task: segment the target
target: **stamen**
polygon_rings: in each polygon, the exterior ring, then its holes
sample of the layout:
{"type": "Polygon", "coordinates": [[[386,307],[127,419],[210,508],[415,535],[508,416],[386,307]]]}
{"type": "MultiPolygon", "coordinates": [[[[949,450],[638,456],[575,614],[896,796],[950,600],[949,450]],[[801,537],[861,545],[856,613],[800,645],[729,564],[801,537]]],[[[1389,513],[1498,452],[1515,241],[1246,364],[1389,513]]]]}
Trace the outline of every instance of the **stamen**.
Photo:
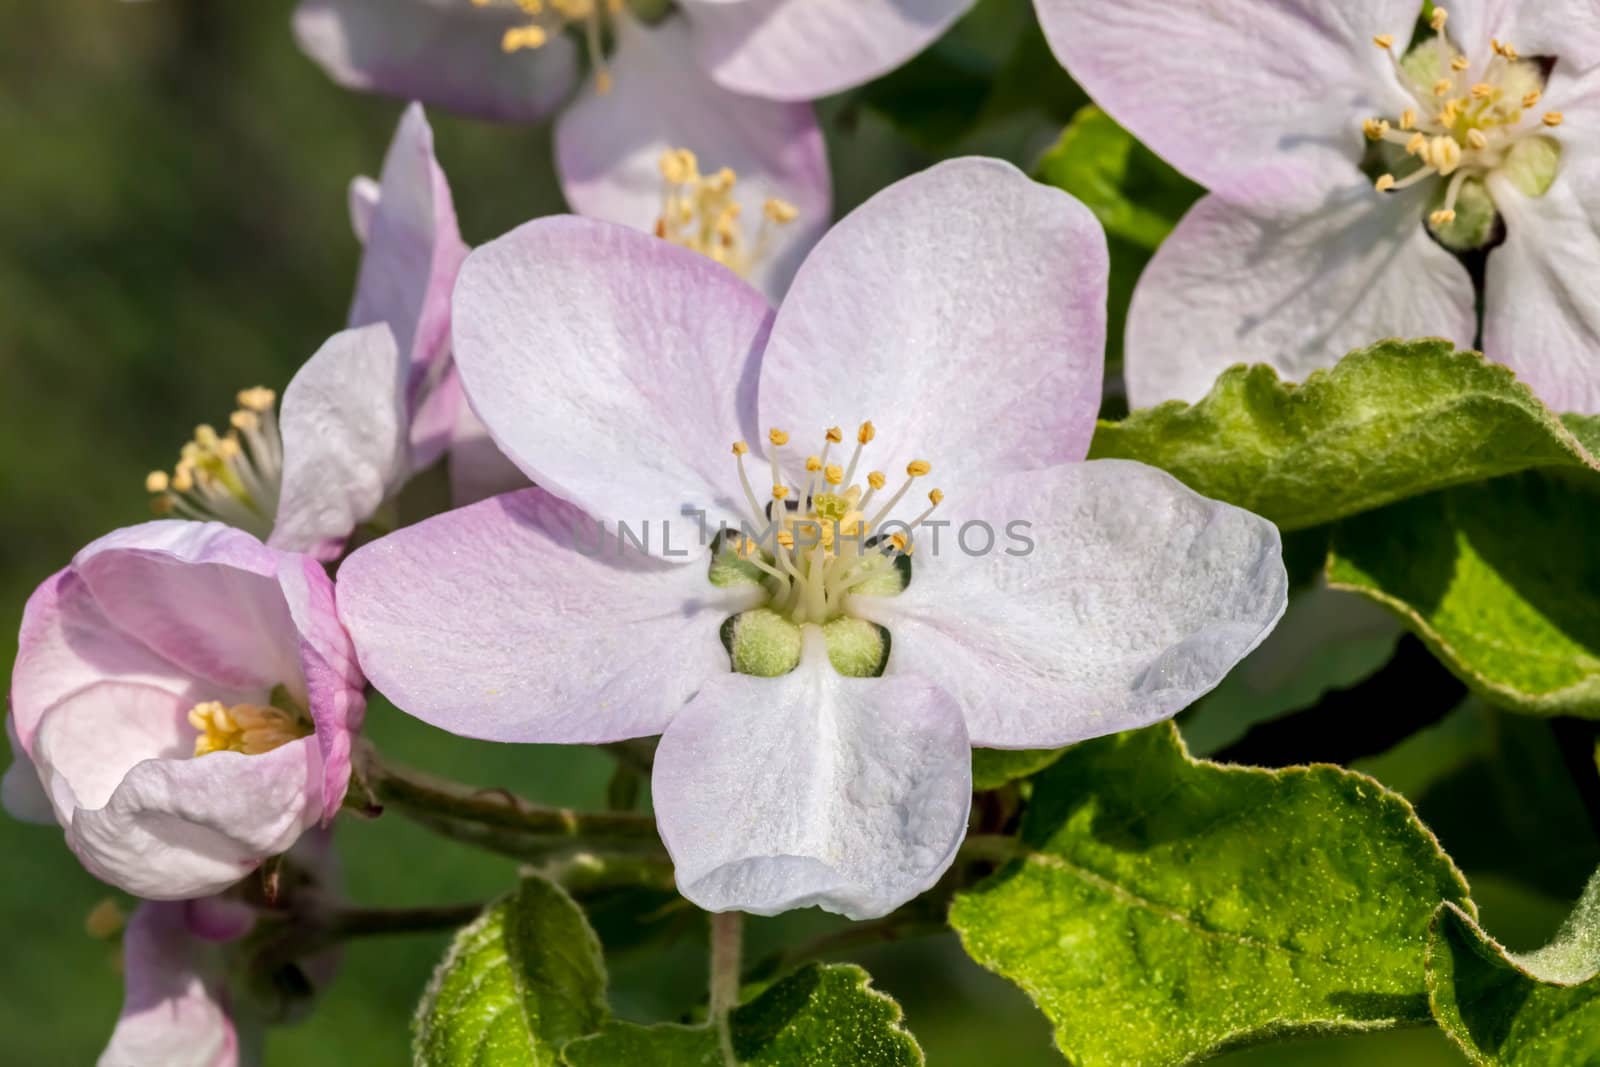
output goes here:
{"type": "Polygon", "coordinates": [[[194,755],[198,757],[221,751],[229,751],[252,755],[264,753],[313,733],[313,728],[308,718],[301,713],[273,706],[240,704],[228,707],[216,700],[195,705],[187,714],[187,720],[199,733],[194,742],[194,755]]]}
{"type": "Polygon", "coordinates": [[[1387,51],[1392,50],[1394,43],[1394,37],[1390,34],[1381,34],[1373,36],[1372,43],[1382,50],[1387,51]]]}
{"type": "Polygon", "coordinates": [[[1541,121],[1543,125],[1550,128],[1559,127],[1564,121],[1564,116],[1562,112],[1556,111],[1546,112],[1541,121]]]}
{"type": "Polygon", "coordinates": [[[240,407],[229,416],[229,432],[222,436],[208,423],[196,427],[192,440],[184,444],[171,474],[154,470],[145,477],[145,489],[151,496],[151,509],[158,515],[177,515],[202,521],[219,521],[233,525],[264,539],[270,534],[281,486],[282,444],[273,411],[276,396],[272,390],[259,387],[240,391],[236,398],[240,407]]]}
{"type": "Polygon", "coordinates": [[[662,206],[654,228],[656,236],[711,258],[747,278],[770,254],[776,230],[798,219],[798,209],[786,201],[771,198],[764,203],[761,222],[752,236],[741,223],[742,207],[735,197],[737,175],[729,167],[703,177],[694,154],[684,147],[665,151],[658,162],[663,181],[662,206]]]}
{"type": "Polygon", "coordinates": [[[1436,5],[1430,18],[1430,27],[1437,33],[1442,33],[1449,19],[1449,13],[1447,9],[1436,5]]]}

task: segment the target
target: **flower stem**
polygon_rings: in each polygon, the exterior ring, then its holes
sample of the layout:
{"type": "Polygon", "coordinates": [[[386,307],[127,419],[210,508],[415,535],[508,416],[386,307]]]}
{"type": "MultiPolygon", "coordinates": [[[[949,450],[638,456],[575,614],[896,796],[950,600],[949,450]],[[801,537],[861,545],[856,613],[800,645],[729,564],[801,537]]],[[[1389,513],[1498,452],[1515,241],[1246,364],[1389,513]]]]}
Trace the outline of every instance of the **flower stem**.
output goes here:
{"type": "MultiPolygon", "coordinates": [[[[537,806],[505,789],[478,789],[384,762],[369,745],[360,757],[363,782],[374,799],[435,829],[491,848],[509,838],[543,839],[546,852],[558,841],[604,842],[611,847],[634,847],[652,851],[661,848],[652,817],[632,812],[580,812],[573,809],[537,806]],[[476,833],[451,833],[452,829],[478,828],[476,833]]],[[[526,849],[511,854],[522,855],[533,848],[526,849]]]]}
{"type": "Polygon", "coordinates": [[[710,914],[711,933],[709,1013],[716,1029],[725,1067],[738,1067],[738,1061],[733,1048],[731,1028],[731,1014],[738,1004],[740,989],[742,954],[743,913],[735,911],[710,914]]]}
{"type": "Polygon", "coordinates": [[[482,911],[485,905],[481,903],[470,904],[395,908],[342,908],[325,917],[325,928],[330,938],[337,940],[385,934],[426,932],[454,929],[473,921],[482,911]]]}

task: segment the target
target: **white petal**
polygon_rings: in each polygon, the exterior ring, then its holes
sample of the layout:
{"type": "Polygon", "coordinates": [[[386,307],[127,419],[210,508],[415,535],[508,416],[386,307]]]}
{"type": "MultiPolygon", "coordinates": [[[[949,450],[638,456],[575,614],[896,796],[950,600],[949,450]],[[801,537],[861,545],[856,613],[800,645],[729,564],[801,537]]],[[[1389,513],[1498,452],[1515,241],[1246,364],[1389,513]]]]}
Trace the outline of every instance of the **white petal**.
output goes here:
{"type": "MultiPolygon", "coordinates": [[[[717,631],[727,617],[752,605],[748,591],[724,592],[708,582],[708,552],[697,548],[687,527],[674,525],[672,551],[690,551],[692,562],[679,567],[623,549],[610,522],[599,541],[593,519],[540,489],[528,489],[436,516],[357,550],[341,566],[337,588],[340,614],[355,643],[362,667],[375,686],[408,713],[459,735],[502,741],[596,743],[659,733],[707,678],[731,668],[717,631]]],[[[658,550],[662,531],[653,523],[649,535],[658,550]]]]}
{"type": "Polygon", "coordinates": [[[1429,191],[1426,185],[1396,194],[1378,194],[1353,166],[1336,170],[1287,164],[1255,173],[1226,192],[1205,197],[1188,213],[1158,251],[1138,283],[1128,317],[1125,360],[1130,404],[1143,408],[1172,398],[1195,402],[1207,393],[1219,372],[1236,363],[1267,363],[1288,379],[1301,382],[1311,371],[1332,365],[1351,350],[1391,337],[1443,336],[1466,348],[1474,343],[1476,320],[1472,282],[1461,262],[1431,239],[1422,222],[1429,191]]]}
{"type": "Polygon", "coordinates": [[[367,241],[371,230],[372,218],[381,200],[381,185],[375,180],[365,175],[359,175],[351,180],[347,193],[348,208],[353,232],[363,246],[367,241]]]}
{"type": "Polygon", "coordinates": [[[1511,44],[1523,55],[1555,58],[1558,68],[1568,71],[1584,71],[1600,63],[1600,23],[1592,0],[1452,0],[1446,6],[1450,14],[1448,35],[1471,58],[1487,62],[1492,56],[1491,41],[1497,39],[1511,44]]]}
{"type": "Polygon", "coordinates": [[[738,910],[767,915],[811,905],[861,920],[885,914],[929,888],[948,867],[963,836],[970,799],[970,749],[959,709],[952,697],[920,678],[848,679],[833,670],[816,627],[809,627],[800,667],[776,679],[727,674],[712,678],[669,726],[657,751],[651,788],[660,830],[674,860],[680,892],[708,911],[738,910]]]}
{"type": "Polygon", "coordinates": [[[121,1014],[109,1043],[97,1063],[99,1067],[235,1067],[240,1063],[235,1027],[224,1005],[217,974],[222,962],[216,948],[195,938],[186,927],[186,903],[142,903],[133,914],[124,937],[126,991],[121,1014]]]}
{"type": "Polygon", "coordinates": [[[1484,345],[1487,356],[1508,365],[1557,413],[1600,414],[1600,302],[1593,285],[1600,272],[1600,159],[1585,160],[1566,160],[1546,195],[1530,199],[1501,177],[1491,179],[1491,192],[1506,224],[1506,241],[1490,253],[1486,279],[1484,345]]]}
{"type": "Polygon", "coordinates": [[[868,447],[863,467],[896,472],[914,457],[932,462],[937,480],[954,495],[967,492],[993,473],[1047,466],[1085,456],[1100,401],[1106,314],[1107,254],[1103,230],[1088,210],[1072,197],[1029,180],[1008,163],[960,158],[936,166],[883,190],[833,228],[809,257],[779,312],[762,365],[759,395],[762,425],[788,428],[801,451],[819,448],[823,429],[839,424],[851,435],[861,421],[874,420],[882,442],[868,447]]]}
{"type": "Polygon", "coordinates": [[[971,503],[969,524],[917,543],[909,587],[895,598],[854,597],[847,610],[889,628],[892,644],[885,676],[925,677],[960,698],[973,745],[998,747],[1056,747],[1166,719],[1209,690],[1272,629],[1285,608],[1287,584],[1277,528],[1249,512],[1199,496],[1165,473],[1133,462],[1102,460],[1000,479],[986,486],[971,503]]]}
{"type": "Polygon", "coordinates": [[[687,0],[681,4],[694,30],[694,46],[701,63],[721,85],[736,92],[782,100],[813,100],[859,85],[902,64],[939,37],[975,0],[687,0]]]}
{"type": "Polygon", "coordinates": [[[1376,115],[1396,116],[1414,101],[1394,73],[1393,60],[1373,43],[1374,35],[1391,34],[1398,56],[1411,38],[1420,8],[1418,0],[1106,0],[1036,0],[1040,21],[1058,58],[1103,109],[1179,170],[1213,189],[1262,166],[1294,156],[1320,165],[1359,160],[1363,149],[1361,120],[1376,115]]]}
{"type": "Polygon", "coordinates": [[[571,206],[582,214],[652,231],[661,213],[663,185],[659,159],[668,149],[689,148],[706,174],[727,166],[738,175],[736,193],[748,233],[755,235],[766,199],[776,197],[792,202],[800,212],[796,222],[775,230],[770,253],[749,280],[774,300],[780,297],[808,249],[826,229],[831,216],[831,182],[823,137],[809,105],[783,103],[739,95],[717,85],[689,58],[690,36],[682,20],[674,17],[647,29],[625,19],[618,25],[618,46],[610,61],[612,88],[602,95],[591,82],[562,115],[557,126],[557,151],[563,189],[571,206]]]}
{"type": "Polygon", "coordinates": [[[467,0],[302,0],[293,15],[293,29],[299,45],[338,85],[417,100],[485,118],[512,121],[533,121],[549,113],[566,97],[576,77],[577,51],[572,41],[558,34],[538,50],[506,53],[501,44],[505,30],[529,21],[514,5],[476,5],[467,0]]]}
{"type": "Polygon", "coordinates": [[[566,216],[536,220],[474,251],[463,268],[455,299],[454,355],[468,398],[501,449],[535,482],[608,523],[683,523],[691,511],[704,509],[712,526],[744,510],[730,444],[753,435],[755,364],[765,343],[772,313],[759,293],[711,260],[634,230],[594,220],[566,216]]]}
{"type": "Polygon", "coordinates": [[[408,458],[406,407],[407,365],[387,324],[380,323],[335,334],[316,352],[285,389],[280,422],[283,439],[283,485],[270,545],[289,551],[311,551],[329,541],[340,542],[373,514],[406,474],[408,458]]]}

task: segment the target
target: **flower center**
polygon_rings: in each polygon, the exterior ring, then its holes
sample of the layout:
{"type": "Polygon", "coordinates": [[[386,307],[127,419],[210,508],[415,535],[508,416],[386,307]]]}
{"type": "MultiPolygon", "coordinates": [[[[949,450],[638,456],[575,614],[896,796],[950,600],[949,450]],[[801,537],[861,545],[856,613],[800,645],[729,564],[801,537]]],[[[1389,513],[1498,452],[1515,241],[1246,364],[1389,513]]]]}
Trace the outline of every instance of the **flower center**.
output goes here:
{"type": "MultiPolygon", "coordinates": [[[[1542,196],[1554,174],[1560,146],[1541,133],[1560,126],[1564,118],[1559,111],[1536,112],[1545,86],[1545,70],[1538,62],[1521,58],[1511,42],[1491,40],[1493,56],[1477,81],[1469,78],[1473,63],[1452,44],[1445,31],[1450,15],[1444,7],[1435,7],[1429,23],[1434,33],[1394,62],[1398,77],[1417,102],[1397,116],[1365,119],[1362,130],[1370,141],[1393,147],[1389,154],[1416,158],[1418,165],[1403,177],[1386,171],[1374,183],[1380,192],[1401,190],[1436,177],[1446,179],[1443,195],[1428,217],[1435,231],[1455,223],[1463,192],[1492,173],[1506,169],[1526,192],[1542,196]]],[[[1394,39],[1385,33],[1372,39],[1377,46],[1394,58],[1394,39]]]]}
{"type": "Polygon", "coordinates": [[[752,236],[740,219],[741,207],[734,197],[737,175],[726,166],[712,175],[701,175],[695,154],[684,147],[666,151],[659,160],[663,183],[661,212],[654,227],[656,236],[711,258],[746,278],[769,256],[776,230],[793,222],[798,216],[798,209],[788,201],[770,197],[763,205],[762,219],[752,236]]]}
{"type": "MultiPolygon", "coordinates": [[[[314,730],[307,714],[291,706],[240,704],[229,707],[216,700],[195,705],[188,713],[187,720],[199,732],[194,741],[194,756],[199,757],[215,752],[230,751],[251,755],[265,753],[297,739],[311,735],[314,730]]],[[[274,691],[274,700],[286,704],[291,702],[279,698],[281,688],[274,691]]]]}
{"type": "Polygon", "coordinates": [[[750,513],[731,548],[738,558],[764,572],[770,597],[768,607],[796,623],[826,623],[846,613],[847,597],[878,579],[891,576],[899,561],[910,556],[914,548],[912,534],[944,499],[941,489],[928,492],[929,506],[909,522],[891,517],[916,480],[929,474],[930,463],[914,459],[906,468],[906,481],[884,502],[875,498],[888,482],[884,473],[874,470],[865,474],[865,490],[853,480],[864,448],[877,433],[871,421],[861,424],[854,449],[846,467],[830,461],[832,448],[844,440],[839,427],[827,429],[821,451],[805,458],[803,486],[785,481],[783,457],[790,436],[780,429],[769,430],[770,504],[763,506],[753,488],[745,462],[750,447],[742,440],[731,446],[750,513]]]}
{"type": "Polygon", "coordinates": [[[231,414],[229,431],[221,436],[210,424],[197,426],[193,439],[183,446],[173,472],[153,471],[146,478],[146,490],[152,494],[152,510],[159,515],[175,514],[194,519],[223,521],[265,539],[270,533],[277,509],[282,475],[282,441],[274,415],[275,393],[259,386],[237,393],[238,409],[231,414]]]}
{"type": "Polygon", "coordinates": [[[603,43],[607,19],[614,19],[623,12],[625,0],[470,0],[475,7],[516,7],[528,18],[527,23],[506,29],[500,45],[506,53],[542,48],[554,36],[571,27],[581,27],[590,61],[595,73],[597,91],[603,94],[610,91],[612,80],[604,60],[603,43]]]}

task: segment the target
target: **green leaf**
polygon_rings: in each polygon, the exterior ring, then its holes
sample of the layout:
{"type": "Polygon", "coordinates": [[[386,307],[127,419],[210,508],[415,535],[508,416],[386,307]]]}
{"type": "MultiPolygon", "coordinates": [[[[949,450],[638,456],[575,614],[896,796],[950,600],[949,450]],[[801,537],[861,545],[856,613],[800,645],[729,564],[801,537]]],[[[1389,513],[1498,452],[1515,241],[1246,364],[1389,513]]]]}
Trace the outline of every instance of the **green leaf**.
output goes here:
{"type": "MultiPolygon", "coordinates": [[[[901,1027],[902,1012],[896,1002],[871,988],[867,973],[853,965],[810,965],[796,971],[732,1013],[732,1046],[739,1063],[759,1067],[915,1067],[925,1062],[916,1041],[901,1027]]],[[[572,1067],[725,1067],[715,1031],[708,1026],[640,1025],[613,1021],[597,1035],[574,1042],[565,1051],[564,1062],[572,1067]]]]}
{"type": "Polygon", "coordinates": [[[1585,442],[1595,443],[1600,433],[1587,419],[1565,425],[1505,368],[1471,352],[1455,352],[1447,341],[1387,341],[1349,355],[1332,368],[1312,373],[1302,385],[1283,382],[1264,365],[1232,367],[1220,376],[1208,396],[1193,406],[1175,400],[1136,412],[1120,422],[1100,422],[1090,456],[1134,459],[1165,469],[1202,494],[1247,508],[1291,531],[1311,527],[1436,490],[1536,468],[1555,467],[1600,471],[1600,460],[1585,442]]]}
{"type": "Polygon", "coordinates": [[[1055,145],[1041,157],[1035,168],[1035,178],[1074,195],[1098,217],[1110,237],[1121,238],[1148,252],[1153,252],[1203,190],[1170,167],[1096,106],[1089,105],[1076,114],[1055,145]]]}
{"type": "Polygon", "coordinates": [[[980,791],[998,789],[1014,781],[1028,777],[1050,766],[1064,753],[1065,749],[1041,749],[1007,750],[976,748],[972,754],[973,790],[980,791]]]}
{"type": "Polygon", "coordinates": [[[1341,523],[1335,530],[1329,560],[1329,581],[1387,605],[1426,642],[1435,655],[1474,691],[1494,703],[1526,713],[1600,717],[1600,614],[1594,606],[1600,593],[1600,553],[1594,552],[1594,535],[1600,520],[1600,487],[1561,472],[1524,474],[1428,495],[1341,523]]]}
{"type": "Polygon", "coordinates": [[[1195,761],[1184,749],[1174,726],[1168,724],[1079,744],[1037,778],[1021,836],[1030,853],[956,899],[949,917],[972,958],[1021,986],[1053,1022],[1059,1047],[1079,1067],[1189,1063],[1223,1048],[1295,1032],[1374,1029],[1428,1018],[1422,954],[1430,918],[1441,899],[1472,909],[1462,877],[1402,798],[1364,776],[1330,766],[1263,770],[1195,761]]]}
{"type": "Polygon", "coordinates": [[[480,918],[460,931],[434,975],[414,1018],[414,1051],[417,1067],[549,1067],[558,1063],[559,1050],[571,1039],[596,1031],[606,1020],[605,973],[599,942],[576,904],[560,886],[536,876],[526,876],[517,892],[490,906],[480,918]]]}
{"type": "Polygon", "coordinates": [[[1538,1067],[1600,1063],[1600,874],[1595,873],[1573,914],[1551,944],[1530,954],[1510,953],[1487,935],[1473,916],[1450,904],[1440,905],[1428,938],[1428,982],[1431,1006],[1441,1027],[1474,1064],[1538,1067]]]}

